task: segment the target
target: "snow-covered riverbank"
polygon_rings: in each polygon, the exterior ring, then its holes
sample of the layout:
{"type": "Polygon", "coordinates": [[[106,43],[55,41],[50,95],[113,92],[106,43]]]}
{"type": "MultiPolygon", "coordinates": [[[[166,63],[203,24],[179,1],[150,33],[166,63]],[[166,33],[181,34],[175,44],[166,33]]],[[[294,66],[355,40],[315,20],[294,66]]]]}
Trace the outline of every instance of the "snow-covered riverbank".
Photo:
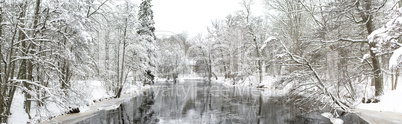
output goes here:
{"type": "Polygon", "coordinates": [[[380,97],[379,98],[380,102],[378,103],[359,104],[356,108],[361,109],[363,109],[375,111],[382,111],[397,112],[402,114],[402,106],[401,108],[402,102],[402,98],[401,100],[402,92],[402,88],[399,88],[399,89],[391,91],[386,91],[384,95],[380,97]]]}
{"type": "Polygon", "coordinates": [[[366,104],[362,103],[358,105],[357,105],[355,110],[352,110],[355,112],[360,116],[369,122],[375,124],[381,124],[385,123],[390,124],[398,124],[402,123],[402,106],[401,108],[402,102],[402,98],[401,100],[402,92],[402,88],[398,88],[395,90],[390,90],[386,91],[384,95],[378,98],[381,101],[378,103],[370,103],[366,104]]]}
{"type": "Polygon", "coordinates": [[[144,88],[143,90],[133,94],[131,93],[122,95],[122,97],[113,99],[106,100],[98,102],[97,102],[93,105],[88,107],[88,110],[84,112],[69,114],[60,116],[43,123],[72,123],[83,120],[90,117],[94,116],[94,113],[105,110],[109,110],[118,108],[123,102],[127,102],[129,101],[136,96],[143,92],[147,90],[147,88],[144,88]]]}
{"type": "Polygon", "coordinates": [[[261,82],[260,84],[258,81],[257,76],[250,76],[243,79],[244,80],[239,80],[233,81],[233,79],[226,79],[223,77],[218,77],[218,79],[214,78],[213,77],[213,82],[219,83],[226,86],[240,86],[256,88],[261,89],[262,94],[279,95],[284,95],[289,92],[289,91],[293,86],[294,85],[290,84],[284,86],[280,88],[277,88],[274,86],[276,82],[278,79],[274,77],[270,76],[264,76],[262,81],[261,82]]]}
{"type": "MultiPolygon", "coordinates": [[[[362,118],[370,123],[376,124],[387,123],[402,123],[402,107],[399,106],[402,104],[402,99],[400,98],[402,95],[402,88],[398,88],[397,90],[387,90],[383,96],[378,98],[381,101],[378,103],[361,103],[354,106],[352,112],[357,114],[362,118]]],[[[265,77],[261,84],[256,83],[257,79],[253,75],[245,80],[237,82],[233,85],[233,80],[227,79],[225,81],[224,77],[218,77],[218,80],[214,80],[214,82],[221,83],[224,85],[232,86],[247,86],[257,88],[262,87],[260,88],[269,89],[261,92],[279,92],[285,94],[292,86],[290,85],[286,86],[281,90],[276,90],[271,86],[277,79],[270,77],[265,77]]],[[[367,90],[371,92],[367,94],[374,94],[374,91],[367,90]]]]}
{"type": "Polygon", "coordinates": [[[14,100],[12,106],[11,111],[12,115],[10,116],[9,123],[14,124],[19,124],[31,122],[32,123],[42,122],[48,120],[50,120],[58,116],[66,115],[71,109],[67,107],[75,107],[79,108],[79,113],[84,113],[96,111],[100,105],[105,106],[110,103],[110,106],[115,105],[120,102],[120,103],[127,99],[139,94],[144,90],[149,88],[148,85],[144,87],[138,82],[135,84],[127,83],[123,89],[123,97],[115,99],[113,98],[113,94],[107,91],[100,81],[88,80],[90,81],[76,81],[81,84],[74,88],[82,93],[80,97],[77,101],[71,102],[75,104],[67,105],[62,106],[53,102],[48,102],[43,105],[39,107],[35,105],[30,112],[32,119],[29,119],[28,114],[26,114],[24,107],[24,100],[25,98],[21,91],[16,92],[14,100]]]}

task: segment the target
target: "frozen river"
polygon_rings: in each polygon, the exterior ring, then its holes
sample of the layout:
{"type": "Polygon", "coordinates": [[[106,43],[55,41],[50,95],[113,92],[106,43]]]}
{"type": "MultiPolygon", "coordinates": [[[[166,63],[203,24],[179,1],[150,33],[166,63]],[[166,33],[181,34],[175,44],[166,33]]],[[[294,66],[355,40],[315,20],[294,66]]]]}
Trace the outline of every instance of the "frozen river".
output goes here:
{"type": "MultiPolygon", "coordinates": [[[[198,124],[233,123],[260,124],[301,123],[325,124],[330,123],[329,119],[322,117],[319,112],[307,112],[307,108],[291,104],[286,97],[265,92],[259,90],[254,88],[240,87],[232,87],[215,84],[210,84],[201,80],[189,80],[184,83],[174,85],[169,82],[157,83],[149,90],[142,95],[133,98],[129,101],[124,102],[116,109],[105,110],[94,113],[84,119],[74,121],[74,123],[119,123],[123,124],[138,123],[185,124],[198,124]]],[[[345,116],[345,123],[364,123],[358,117],[352,116],[345,116]]]]}

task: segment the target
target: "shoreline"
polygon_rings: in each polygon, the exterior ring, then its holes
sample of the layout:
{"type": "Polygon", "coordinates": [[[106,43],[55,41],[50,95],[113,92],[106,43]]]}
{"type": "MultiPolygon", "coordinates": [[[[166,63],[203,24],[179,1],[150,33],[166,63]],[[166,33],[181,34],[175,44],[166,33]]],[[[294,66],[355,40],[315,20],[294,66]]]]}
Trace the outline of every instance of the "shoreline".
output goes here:
{"type": "Polygon", "coordinates": [[[377,111],[362,109],[353,109],[352,112],[355,112],[356,116],[357,115],[366,121],[371,124],[398,124],[402,123],[402,113],[393,112],[387,111],[377,111]]]}
{"type": "MultiPolygon", "coordinates": [[[[105,111],[118,108],[123,102],[125,102],[129,101],[134,98],[140,95],[139,93],[134,94],[132,93],[128,93],[130,94],[123,94],[122,97],[105,100],[97,102],[93,105],[89,106],[89,110],[81,113],[74,113],[62,115],[40,123],[44,124],[63,123],[75,123],[86,119],[96,115],[96,113],[103,111],[105,111]]],[[[147,91],[149,89],[143,89],[140,93],[143,93],[147,91]]]]}
{"type": "MultiPolygon", "coordinates": [[[[97,102],[93,105],[92,106],[88,106],[89,110],[81,113],[75,113],[62,115],[43,122],[40,122],[44,124],[63,123],[75,123],[89,118],[98,115],[95,113],[98,113],[102,111],[106,111],[118,108],[122,103],[129,101],[134,98],[147,91],[149,89],[147,88],[148,89],[143,89],[141,92],[125,94],[121,96],[123,97],[118,98],[110,99],[97,102]]],[[[383,111],[377,111],[362,109],[352,109],[352,112],[347,114],[349,115],[347,116],[351,116],[355,115],[359,117],[361,123],[361,120],[371,124],[383,124],[381,123],[397,124],[402,122],[402,113],[383,111]]],[[[248,87],[256,89],[262,89],[261,93],[265,91],[269,88],[259,88],[252,86],[246,86],[244,87],[248,87]]],[[[212,82],[220,84],[224,86],[224,82],[214,81],[212,82]]]]}

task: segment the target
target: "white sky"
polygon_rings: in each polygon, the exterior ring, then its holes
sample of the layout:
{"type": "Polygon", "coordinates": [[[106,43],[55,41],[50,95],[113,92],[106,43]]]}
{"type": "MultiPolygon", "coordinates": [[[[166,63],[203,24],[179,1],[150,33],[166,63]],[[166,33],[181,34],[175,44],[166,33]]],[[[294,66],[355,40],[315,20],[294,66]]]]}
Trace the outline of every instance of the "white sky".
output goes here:
{"type": "MultiPolygon", "coordinates": [[[[155,33],[169,31],[167,32],[179,33],[186,32],[191,36],[189,37],[195,36],[200,33],[206,34],[206,27],[210,25],[212,20],[221,19],[225,18],[228,14],[232,14],[238,10],[242,9],[240,2],[243,0],[152,0],[154,16],[155,25],[156,31],[155,33]]],[[[251,8],[254,15],[261,15],[263,10],[260,0],[254,0],[254,6],[251,8]]],[[[142,0],[134,0],[139,4],[142,0]]]]}

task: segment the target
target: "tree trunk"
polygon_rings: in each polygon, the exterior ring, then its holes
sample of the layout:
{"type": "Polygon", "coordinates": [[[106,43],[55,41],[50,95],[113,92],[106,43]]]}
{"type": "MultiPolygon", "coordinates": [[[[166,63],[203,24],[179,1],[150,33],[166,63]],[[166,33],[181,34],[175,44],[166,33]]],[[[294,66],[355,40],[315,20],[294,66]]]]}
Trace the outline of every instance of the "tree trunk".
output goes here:
{"type": "Polygon", "coordinates": [[[399,69],[395,69],[397,70],[394,70],[395,74],[392,74],[392,90],[396,90],[398,81],[399,73],[399,69]]]}
{"type": "Polygon", "coordinates": [[[400,9],[402,6],[402,0],[399,0],[398,5],[400,9]]]}
{"type": "MultiPolygon", "coordinates": [[[[66,89],[70,86],[69,85],[70,69],[68,68],[70,67],[67,59],[68,58],[64,59],[61,65],[61,69],[63,74],[62,77],[61,84],[62,82],[62,89],[66,89]]],[[[64,46],[66,47],[70,46],[68,45],[67,40],[69,39],[65,38],[63,39],[64,41],[64,46]]],[[[68,31],[67,26],[64,30],[64,32],[67,32],[68,31]]],[[[72,51],[72,47],[68,47],[71,49],[69,50],[72,51]]],[[[69,48],[65,48],[67,49],[69,48]]],[[[67,92],[66,93],[67,95],[67,92]]]]}
{"type": "Polygon", "coordinates": [[[395,79],[394,80],[395,75],[394,72],[396,71],[392,70],[391,71],[391,90],[394,90],[394,85],[395,81],[394,83],[395,79]]]}
{"type": "Polygon", "coordinates": [[[260,121],[262,117],[261,115],[262,115],[263,102],[262,99],[262,95],[260,92],[259,99],[259,104],[258,117],[257,124],[260,124],[260,121]]]}
{"type": "MultiPolygon", "coordinates": [[[[14,52],[14,44],[16,37],[16,36],[18,32],[18,27],[19,23],[17,21],[17,25],[16,23],[15,28],[12,40],[10,46],[11,46],[8,61],[8,66],[6,78],[4,79],[7,84],[12,84],[7,80],[14,78],[15,68],[15,61],[12,61],[12,57],[13,57],[15,53],[14,52]]],[[[9,90],[9,88],[5,88],[7,89],[3,91],[3,93],[4,95],[10,97],[6,100],[5,105],[5,115],[7,115],[5,118],[4,116],[3,122],[7,123],[8,122],[8,118],[7,116],[11,114],[10,113],[11,106],[14,96],[16,90],[16,86],[11,86],[9,90]]],[[[16,47],[19,47],[18,43],[16,47]]]]}
{"type": "MultiPolygon", "coordinates": [[[[35,14],[33,28],[33,32],[32,37],[35,37],[36,30],[39,18],[40,0],[36,0],[35,14]]],[[[33,60],[29,61],[27,61],[28,65],[27,72],[28,73],[27,78],[28,81],[33,81],[33,60]]],[[[27,100],[25,101],[26,105],[25,106],[26,112],[30,119],[32,118],[30,114],[31,106],[31,100],[27,100]]],[[[34,43],[31,43],[27,48],[27,54],[28,52],[33,55],[34,53],[35,46],[34,43]],[[30,48],[31,47],[33,48],[30,48]],[[30,50],[31,49],[33,50],[30,50]]],[[[27,99],[31,99],[32,96],[28,94],[27,95],[27,99]]],[[[32,89],[28,84],[26,88],[30,90],[32,89]]]]}
{"type": "Polygon", "coordinates": [[[223,67],[224,71],[223,69],[224,73],[224,79],[227,79],[229,77],[228,74],[226,67],[226,63],[224,61],[223,63],[223,67]]]}
{"type": "Polygon", "coordinates": [[[106,72],[105,74],[106,78],[109,78],[109,76],[107,72],[109,71],[109,30],[108,30],[105,37],[105,68],[106,72]]]}
{"type": "MultiPolygon", "coordinates": [[[[117,48],[117,53],[116,51],[117,57],[117,63],[116,70],[117,68],[116,72],[117,76],[116,74],[117,79],[116,77],[116,82],[114,82],[118,84],[114,85],[113,89],[114,89],[115,93],[116,91],[115,86],[118,88],[119,86],[120,78],[119,74],[120,76],[120,47],[121,41],[120,39],[117,45],[116,44],[117,48]]],[[[120,33],[120,28],[118,32],[120,33]]],[[[116,95],[118,94],[117,92],[116,95]]],[[[118,90],[117,91],[118,93],[118,90]]]]}
{"type": "Polygon", "coordinates": [[[253,39],[256,49],[255,47],[257,56],[258,61],[257,59],[258,69],[258,76],[259,76],[258,81],[259,85],[261,83],[263,79],[262,72],[262,63],[260,59],[262,58],[260,57],[262,57],[259,49],[260,49],[257,42],[256,36],[253,35],[253,39]]]}
{"type": "MultiPolygon", "coordinates": [[[[2,65],[0,64],[0,94],[1,92],[0,97],[0,114],[3,114],[4,108],[3,110],[4,106],[4,100],[6,95],[2,92],[6,86],[4,85],[5,83],[2,78],[3,78],[3,73],[5,73],[6,72],[2,65]]],[[[3,62],[4,61],[3,58],[3,54],[2,49],[3,49],[2,45],[3,41],[2,26],[4,25],[1,25],[3,20],[2,16],[3,16],[2,6],[0,6],[0,63],[3,62]]],[[[0,117],[0,123],[3,123],[3,117],[0,117]]],[[[1,5],[3,4],[3,0],[2,2],[0,2],[1,5]]],[[[8,63],[3,63],[6,64],[8,63]]]]}
{"type": "Polygon", "coordinates": [[[206,66],[208,66],[208,70],[209,74],[208,75],[209,83],[211,83],[212,73],[212,63],[211,56],[212,55],[208,54],[209,55],[208,59],[209,57],[208,61],[208,65],[206,66]]]}
{"type": "Polygon", "coordinates": [[[372,70],[374,74],[375,84],[375,96],[379,96],[383,95],[383,76],[381,72],[381,69],[380,64],[374,52],[371,48],[375,48],[375,43],[370,43],[369,47],[370,49],[370,54],[372,57],[372,63],[373,67],[372,70]]]}
{"type": "Polygon", "coordinates": [[[125,20],[125,27],[123,35],[123,49],[122,62],[120,63],[122,63],[121,67],[122,65],[121,70],[120,78],[119,82],[120,81],[118,85],[119,88],[116,96],[119,98],[121,96],[121,92],[123,88],[123,82],[124,84],[123,80],[124,74],[125,56],[126,41],[127,29],[127,17],[125,20]]]}
{"type": "MultiPolygon", "coordinates": [[[[12,77],[14,77],[15,61],[13,62],[11,61],[14,54],[15,54],[14,49],[14,44],[17,32],[18,22],[17,23],[14,28],[14,31],[12,39],[10,45],[10,52],[8,56],[7,65],[5,68],[5,75],[6,75],[3,82],[5,85],[10,83],[9,82],[8,79],[10,79],[12,77]]],[[[13,95],[15,90],[10,90],[9,88],[13,89],[14,88],[13,86],[9,87],[10,86],[4,86],[1,92],[3,97],[10,97],[7,99],[2,99],[3,101],[3,108],[5,108],[6,109],[2,110],[0,114],[9,115],[8,113],[9,113],[11,106],[9,103],[11,103],[13,99],[13,95]]],[[[7,122],[8,119],[7,116],[0,116],[1,120],[0,122],[8,123],[7,122]]]]}
{"type": "MultiPolygon", "coordinates": [[[[23,82],[23,86],[28,90],[31,91],[31,85],[26,81],[30,81],[29,78],[33,76],[29,76],[28,70],[28,66],[30,62],[29,60],[25,59],[23,59],[21,63],[17,77],[17,79],[23,79],[28,80],[23,82]]],[[[23,24],[21,29],[19,31],[18,41],[22,41],[21,43],[24,53],[23,51],[22,56],[29,56],[27,53],[29,52],[30,46],[29,41],[24,39],[26,39],[26,35],[22,30],[26,29],[25,28],[25,20],[21,19],[20,22],[23,24]]],[[[28,115],[29,119],[31,119],[30,113],[31,103],[31,94],[28,93],[30,92],[24,92],[25,94],[25,100],[24,105],[25,111],[28,115]]],[[[20,13],[20,17],[25,17],[27,9],[28,8],[27,3],[24,3],[24,4],[20,6],[25,9],[20,13]]]]}
{"type": "MultiPolygon", "coordinates": [[[[375,96],[379,96],[383,95],[383,76],[381,70],[381,65],[378,59],[378,58],[373,50],[375,47],[376,49],[376,42],[373,42],[369,43],[369,48],[370,54],[372,58],[372,66],[373,66],[372,70],[374,75],[375,85],[375,96]]],[[[364,23],[366,21],[365,26],[367,30],[369,36],[374,30],[373,17],[373,13],[371,9],[372,1],[370,0],[364,0],[364,5],[363,3],[364,10],[361,11],[363,11],[361,17],[364,23]]]]}

